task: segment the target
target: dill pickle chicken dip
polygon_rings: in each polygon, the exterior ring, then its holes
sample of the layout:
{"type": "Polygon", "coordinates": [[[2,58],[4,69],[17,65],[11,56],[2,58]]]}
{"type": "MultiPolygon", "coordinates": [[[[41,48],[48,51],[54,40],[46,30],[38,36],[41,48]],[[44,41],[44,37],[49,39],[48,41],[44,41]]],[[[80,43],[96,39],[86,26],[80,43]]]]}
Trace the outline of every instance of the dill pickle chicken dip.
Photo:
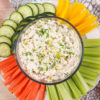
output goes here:
{"type": "Polygon", "coordinates": [[[18,45],[18,51],[20,59],[22,64],[22,68],[34,79],[42,81],[51,82],[65,79],[68,75],[70,75],[73,71],[78,65],[80,61],[80,53],[81,55],[80,47],[79,38],[76,33],[75,33],[71,30],[64,24],[61,24],[57,21],[53,19],[47,19],[49,20],[42,18],[44,19],[40,19],[30,26],[22,35],[21,40],[18,45]]]}

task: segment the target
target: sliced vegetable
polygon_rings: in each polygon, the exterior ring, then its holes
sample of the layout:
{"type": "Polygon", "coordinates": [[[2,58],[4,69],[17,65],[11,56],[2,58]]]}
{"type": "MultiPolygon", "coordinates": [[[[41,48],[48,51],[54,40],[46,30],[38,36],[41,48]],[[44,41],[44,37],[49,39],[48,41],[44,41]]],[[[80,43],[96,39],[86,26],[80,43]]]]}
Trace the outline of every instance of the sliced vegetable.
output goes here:
{"type": "MultiPolygon", "coordinates": [[[[74,81],[76,85],[80,90],[83,95],[85,95],[89,90],[90,89],[84,79],[78,71],[72,78],[74,81]]],[[[80,69],[81,69],[81,68],[80,67],[80,69]]]]}
{"type": "Polygon", "coordinates": [[[39,10],[39,14],[41,14],[45,12],[44,8],[42,4],[36,3],[37,6],[39,10]]]}
{"type": "Polygon", "coordinates": [[[11,38],[14,33],[15,32],[13,28],[9,26],[1,26],[0,29],[0,36],[5,36],[9,38],[11,38]]]}
{"type": "Polygon", "coordinates": [[[39,14],[39,10],[37,6],[38,5],[36,5],[33,3],[28,3],[27,5],[31,7],[33,11],[33,15],[35,16],[39,14]]]}
{"type": "Polygon", "coordinates": [[[84,47],[100,47],[100,39],[83,39],[84,47]]]}
{"type": "Polygon", "coordinates": [[[18,12],[20,12],[24,18],[31,16],[33,16],[33,11],[31,7],[26,5],[23,5],[18,8],[18,12]]]}
{"type": "Polygon", "coordinates": [[[10,39],[9,38],[4,36],[0,36],[0,43],[7,43],[10,47],[11,45],[12,44],[10,39]]]}
{"type": "Polygon", "coordinates": [[[8,44],[4,43],[1,43],[0,46],[0,57],[7,57],[11,55],[11,50],[8,44]]]}
{"type": "Polygon", "coordinates": [[[17,25],[13,20],[9,19],[8,19],[4,21],[3,24],[4,25],[10,26],[14,28],[15,30],[17,26],[17,25]]]}
{"type": "MultiPolygon", "coordinates": [[[[69,79],[67,82],[71,89],[76,99],[78,99],[82,97],[82,93],[81,92],[78,88],[75,83],[72,79],[69,79]]],[[[66,100],[67,100],[67,99],[66,98],[66,100]]]]}
{"type": "Polygon", "coordinates": [[[38,99],[39,100],[44,100],[45,92],[46,85],[45,87],[45,85],[41,85],[39,94],[38,99]]]}
{"type": "Polygon", "coordinates": [[[48,86],[51,97],[51,100],[59,100],[59,97],[55,86],[53,84],[52,86],[48,86]]]}
{"type": "Polygon", "coordinates": [[[58,83],[57,88],[61,95],[63,99],[64,100],[73,100],[73,98],[71,97],[69,92],[68,92],[63,84],[59,84],[58,83]]]}
{"type": "Polygon", "coordinates": [[[10,19],[14,21],[18,24],[19,24],[22,19],[23,21],[23,17],[19,12],[15,11],[10,15],[10,19]]]}
{"type": "Polygon", "coordinates": [[[53,4],[49,3],[45,3],[43,4],[44,8],[44,12],[50,12],[55,14],[56,10],[55,6],[53,4]]]}

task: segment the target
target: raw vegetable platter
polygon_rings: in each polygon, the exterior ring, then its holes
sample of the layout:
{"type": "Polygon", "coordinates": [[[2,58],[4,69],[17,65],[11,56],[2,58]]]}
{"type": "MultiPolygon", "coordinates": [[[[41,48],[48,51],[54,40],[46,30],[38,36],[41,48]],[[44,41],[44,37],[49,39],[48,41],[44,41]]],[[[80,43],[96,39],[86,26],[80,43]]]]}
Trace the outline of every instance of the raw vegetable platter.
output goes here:
{"type": "MultiPolygon", "coordinates": [[[[14,58],[14,56],[8,57],[8,59],[1,62],[0,63],[0,71],[4,73],[2,73],[4,80],[4,84],[7,85],[11,84],[10,85],[8,89],[8,90],[21,100],[30,100],[37,97],[38,99],[39,100],[44,100],[44,95],[46,96],[45,99],[46,100],[74,100],[71,98],[78,99],[80,98],[93,88],[95,87],[99,80],[100,70],[100,52],[99,54],[100,48],[99,50],[100,45],[100,41],[99,39],[95,39],[91,40],[92,39],[86,40],[84,38],[85,53],[85,57],[84,57],[82,65],[78,72],[74,75],[74,77],[65,83],[60,84],[55,86],[47,86],[46,89],[47,93],[45,94],[44,94],[45,88],[45,86],[43,85],[39,86],[41,85],[31,82],[30,81],[30,80],[23,75],[19,69],[14,58]],[[37,86],[37,90],[36,92],[32,86],[33,90],[34,91],[30,90],[29,92],[29,96],[26,92],[26,90],[28,90],[28,85],[29,87],[31,83],[32,84],[34,85],[36,89],[37,86]],[[21,77],[18,77],[19,74],[21,74],[21,77]],[[12,76],[14,77],[11,76],[12,72],[14,75],[12,76]],[[22,79],[24,79],[24,81],[21,82],[22,79]],[[32,92],[35,91],[34,94],[32,92]],[[17,90],[15,89],[20,88],[17,90]],[[14,62],[14,63],[11,62],[15,61],[14,62]],[[15,72],[16,72],[15,75],[14,72],[15,72]],[[20,78],[20,80],[17,79],[20,78]],[[97,79],[97,80],[94,79],[98,78],[97,79]],[[21,95],[18,94],[21,93],[21,95]],[[15,66],[16,66],[18,67],[14,67],[15,66]],[[86,71],[85,73],[83,72],[86,71]],[[11,77],[11,80],[8,79],[10,79],[11,77]],[[90,74],[89,72],[90,70],[90,74]],[[26,85],[26,89],[25,87],[26,85]],[[40,93],[39,91],[40,89],[40,93]]],[[[91,38],[100,38],[99,32],[99,23],[95,23],[95,21],[98,19],[88,13],[88,10],[86,10],[86,12],[80,14],[81,10],[86,9],[85,8],[84,5],[80,4],[76,2],[72,7],[73,9],[69,9],[70,2],[71,1],[67,0],[63,2],[63,0],[59,0],[59,2],[58,4],[55,2],[53,2],[59,6],[57,6],[56,13],[53,4],[50,4],[46,6],[47,10],[49,5],[50,7],[49,11],[43,11],[42,13],[38,14],[34,13],[35,17],[36,18],[40,16],[46,16],[50,15],[55,14],[59,17],[61,17],[69,21],[77,28],[80,33],[82,37],[91,38]],[[74,8],[77,4],[78,7],[81,7],[79,11],[77,7],[77,9],[75,11],[79,13],[79,16],[77,16],[77,13],[73,12],[72,14],[72,12],[74,8]],[[64,3],[66,4],[65,11],[62,13],[62,5],[64,5],[64,3]],[[86,35],[85,34],[92,30],[90,29],[94,29],[93,31],[86,35]],[[75,16],[76,14],[76,18],[73,18],[74,14],[75,16]],[[83,20],[86,21],[86,23],[83,23],[83,20]],[[87,23],[88,20],[88,26],[86,25],[87,23]],[[87,29],[85,32],[84,29],[87,29]],[[87,18],[87,16],[91,16],[89,17],[87,18]],[[87,19],[85,19],[86,16],[87,19]],[[82,28],[81,30],[79,29],[82,28]],[[71,15],[71,19],[70,17],[71,15]]],[[[13,12],[11,15],[9,20],[4,21],[3,25],[6,27],[0,26],[4,28],[3,30],[2,28],[3,31],[1,35],[4,35],[1,42],[3,41],[4,43],[0,43],[4,45],[3,46],[2,48],[7,47],[7,50],[11,48],[12,53],[14,53],[14,48],[16,37],[15,38],[16,34],[15,35],[11,35],[18,32],[23,28],[23,23],[24,21],[24,25],[29,21],[34,19],[34,17],[29,17],[32,16],[32,10],[31,5],[27,4],[28,6],[25,5],[18,9],[17,11],[21,13],[13,12]],[[10,29],[11,32],[12,34],[6,34],[4,29],[6,29],[6,31],[10,29]],[[23,8],[28,10],[27,13],[23,14],[23,8]],[[11,38],[11,41],[8,40],[8,38],[11,38]],[[19,15],[19,19],[16,18],[16,16],[18,17],[19,15]],[[19,26],[16,28],[17,24],[19,26]],[[17,32],[12,32],[16,30],[17,32]],[[11,42],[12,40],[12,44],[11,46],[11,42]],[[10,21],[13,20],[12,22],[10,21]],[[22,23],[19,22],[21,21],[22,23]],[[30,9],[31,7],[31,11],[30,9]]],[[[8,55],[4,55],[4,56],[8,56],[10,55],[10,51],[8,51],[8,55]]],[[[44,9],[42,8],[41,8],[42,10],[44,9]]]]}

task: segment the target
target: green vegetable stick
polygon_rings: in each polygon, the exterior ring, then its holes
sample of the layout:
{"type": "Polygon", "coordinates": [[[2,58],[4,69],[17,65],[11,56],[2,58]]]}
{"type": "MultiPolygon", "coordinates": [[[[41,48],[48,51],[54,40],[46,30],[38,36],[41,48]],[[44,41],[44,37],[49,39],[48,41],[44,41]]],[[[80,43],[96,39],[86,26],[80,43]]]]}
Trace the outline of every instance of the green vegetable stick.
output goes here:
{"type": "Polygon", "coordinates": [[[80,66],[80,67],[79,71],[80,70],[88,71],[88,73],[91,73],[99,75],[100,74],[100,70],[91,68],[87,66],[80,66]]]}
{"type": "Polygon", "coordinates": [[[84,59],[88,58],[86,59],[88,59],[100,61],[100,57],[96,57],[88,56],[84,56],[84,59]]]}
{"type": "Polygon", "coordinates": [[[63,100],[62,95],[61,96],[60,92],[57,87],[56,87],[58,95],[60,100],[63,100]]]}
{"type": "Polygon", "coordinates": [[[85,79],[86,83],[92,87],[97,85],[97,81],[96,78],[93,82],[93,80],[85,79]]]}
{"type": "Polygon", "coordinates": [[[50,87],[46,86],[48,98],[48,100],[52,100],[51,97],[50,93],[49,88],[50,87]]]}
{"type": "MultiPolygon", "coordinates": [[[[71,89],[76,99],[78,99],[82,97],[81,91],[80,91],[72,79],[69,79],[67,82],[71,89]]],[[[66,100],[67,100],[67,99],[66,98],[66,100]]]]}
{"type": "Polygon", "coordinates": [[[52,86],[47,86],[49,89],[51,97],[52,100],[59,100],[59,99],[56,88],[54,85],[50,85],[52,86]]]}
{"type": "Polygon", "coordinates": [[[82,73],[95,78],[96,77],[99,75],[97,73],[93,73],[88,70],[84,70],[83,66],[82,68],[79,69],[80,73],[82,73]]]}
{"type": "Polygon", "coordinates": [[[83,39],[84,47],[100,47],[100,39],[83,39]]]}
{"type": "Polygon", "coordinates": [[[95,80],[95,77],[92,77],[83,73],[80,72],[80,69],[79,71],[84,78],[84,79],[95,80]]]}
{"type": "Polygon", "coordinates": [[[80,90],[83,95],[85,95],[89,90],[90,89],[82,76],[79,72],[79,70],[72,78],[74,81],[76,85],[80,90]]]}
{"type": "Polygon", "coordinates": [[[63,99],[64,100],[73,100],[73,98],[71,97],[69,92],[68,92],[63,84],[60,84],[56,85],[58,90],[60,93],[63,99]]]}
{"type": "Polygon", "coordinates": [[[100,48],[84,48],[84,55],[87,56],[91,56],[100,57],[100,48]]]}
{"type": "Polygon", "coordinates": [[[100,69],[100,61],[94,60],[96,61],[86,58],[84,58],[82,64],[82,65],[86,66],[97,69],[100,69]]]}
{"type": "Polygon", "coordinates": [[[70,94],[70,97],[71,95],[74,100],[75,98],[75,97],[72,91],[68,85],[68,83],[66,82],[64,82],[62,83],[70,94]]]}

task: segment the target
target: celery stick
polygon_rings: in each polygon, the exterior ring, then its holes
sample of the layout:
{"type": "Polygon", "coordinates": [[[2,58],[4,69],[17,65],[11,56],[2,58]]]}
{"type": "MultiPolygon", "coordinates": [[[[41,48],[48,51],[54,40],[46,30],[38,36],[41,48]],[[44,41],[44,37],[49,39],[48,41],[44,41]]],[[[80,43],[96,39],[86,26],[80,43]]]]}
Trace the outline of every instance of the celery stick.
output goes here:
{"type": "Polygon", "coordinates": [[[61,95],[59,90],[58,89],[56,85],[57,92],[60,100],[63,100],[62,95],[61,95]]]}
{"type": "Polygon", "coordinates": [[[100,47],[100,39],[83,39],[84,47],[100,47]]]}
{"type": "Polygon", "coordinates": [[[84,58],[86,59],[83,59],[82,65],[86,66],[97,69],[100,69],[100,61],[95,60],[95,61],[90,59],[84,58]]]}
{"type": "Polygon", "coordinates": [[[46,86],[49,88],[49,89],[51,97],[52,100],[59,100],[59,99],[55,85],[46,86]]]}
{"type": "Polygon", "coordinates": [[[79,70],[89,71],[87,72],[90,73],[91,73],[99,75],[100,74],[100,70],[91,68],[86,66],[81,66],[79,70]]]}
{"type": "Polygon", "coordinates": [[[75,97],[72,91],[68,85],[68,83],[66,82],[61,83],[64,85],[66,89],[70,94],[70,95],[74,100],[75,98],[75,97]]]}
{"type": "Polygon", "coordinates": [[[68,92],[63,84],[60,84],[56,85],[58,90],[60,93],[63,99],[64,100],[73,100],[73,98],[71,97],[69,92],[68,92]]]}
{"type": "Polygon", "coordinates": [[[69,79],[67,82],[71,89],[76,99],[78,99],[82,97],[81,91],[80,91],[72,79],[69,79]]]}
{"type": "Polygon", "coordinates": [[[72,78],[74,81],[76,85],[80,90],[83,95],[85,95],[89,90],[89,88],[87,84],[82,76],[79,72],[79,70],[72,78]]]}
{"type": "Polygon", "coordinates": [[[100,48],[84,48],[84,55],[87,56],[91,56],[100,57],[100,48]]]}
{"type": "Polygon", "coordinates": [[[48,100],[52,100],[51,97],[50,93],[49,88],[50,87],[46,86],[48,98],[48,100]]]}
{"type": "Polygon", "coordinates": [[[84,70],[84,68],[82,66],[79,70],[81,74],[82,73],[92,77],[97,77],[98,75],[98,73],[92,73],[92,72],[88,70],[84,70]]]}
{"type": "Polygon", "coordinates": [[[84,56],[84,59],[88,58],[86,59],[88,59],[100,61],[100,57],[96,57],[88,56],[84,56]]]}
{"type": "Polygon", "coordinates": [[[84,78],[84,79],[88,79],[93,80],[97,77],[92,77],[83,73],[82,73],[79,71],[84,78]]]}
{"type": "Polygon", "coordinates": [[[95,84],[97,83],[95,78],[94,82],[93,80],[85,79],[86,83],[92,87],[97,85],[95,84]]]}

